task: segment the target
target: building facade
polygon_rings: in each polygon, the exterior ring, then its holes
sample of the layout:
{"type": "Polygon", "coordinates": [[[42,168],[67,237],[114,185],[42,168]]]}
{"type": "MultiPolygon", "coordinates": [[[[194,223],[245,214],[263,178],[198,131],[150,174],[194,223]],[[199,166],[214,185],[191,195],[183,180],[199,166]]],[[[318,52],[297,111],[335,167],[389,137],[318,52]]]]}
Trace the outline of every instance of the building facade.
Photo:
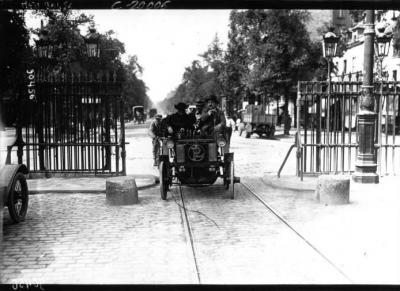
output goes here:
{"type": "MultiPolygon", "coordinates": [[[[333,71],[331,76],[334,80],[346,75],[359,73],[362,74],[364,61],[364,23],[362,21],[349,29],[346,36],[347,40],[346,49],[342,57],[338,57],[333,60],[336,66],[336,71],[333,71]]],[[[384,58],[382,65],[384,79],[391,81],[397,81],[400,68],[400,58],[398,53],[393,48],[391,44],[388,56],[384,58]]],[[[376,14],[376,19],[375,28],[380,27],[386,27],[386,31],[391,30],[395,27],[397,19],[399,15],[399,11],[388,11],[384,13],[379,13],[379,10],[376,14]]],[[[376,73],[380,72],[379,63],[375,57],[374,68],[374,72],[376,73]]]]}

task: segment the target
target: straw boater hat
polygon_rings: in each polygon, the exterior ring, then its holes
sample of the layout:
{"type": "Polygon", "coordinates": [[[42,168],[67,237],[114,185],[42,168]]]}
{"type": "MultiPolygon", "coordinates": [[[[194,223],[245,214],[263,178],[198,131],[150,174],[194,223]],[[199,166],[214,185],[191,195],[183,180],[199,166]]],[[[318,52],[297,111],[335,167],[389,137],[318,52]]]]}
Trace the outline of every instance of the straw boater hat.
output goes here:
{"type": "Polygon", "coordinates": [[[180,102],[179,103],[175,105],[175,108],[178,110],[184,110],[188,108],[188,105],[184,103],[180,102]]]}

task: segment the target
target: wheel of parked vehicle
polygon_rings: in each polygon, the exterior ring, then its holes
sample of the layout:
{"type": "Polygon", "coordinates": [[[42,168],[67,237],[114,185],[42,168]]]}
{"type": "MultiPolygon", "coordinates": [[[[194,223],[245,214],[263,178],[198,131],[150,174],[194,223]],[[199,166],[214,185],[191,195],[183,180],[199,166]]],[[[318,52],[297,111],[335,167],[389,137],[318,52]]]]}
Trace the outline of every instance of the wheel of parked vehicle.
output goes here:
{"type": "Polygon", "coordinates": [[[161,197],[164,201],[165,200],[167,199],[168,183],[168,174],[167,163],[166,165],[165,161],[161,161],[159,165],[159,171],[160,187],[160,191],[161,197]]]}
{"type": "Polygon", "coordinates": [[[8,198],[8,207],[10,215],[12,219],[15,223],[19,223],[25,219],[27,213],[29,196],[28,192],[28,188],[25,176],[21,173],[17,173],[13,180],[8,198]]]}

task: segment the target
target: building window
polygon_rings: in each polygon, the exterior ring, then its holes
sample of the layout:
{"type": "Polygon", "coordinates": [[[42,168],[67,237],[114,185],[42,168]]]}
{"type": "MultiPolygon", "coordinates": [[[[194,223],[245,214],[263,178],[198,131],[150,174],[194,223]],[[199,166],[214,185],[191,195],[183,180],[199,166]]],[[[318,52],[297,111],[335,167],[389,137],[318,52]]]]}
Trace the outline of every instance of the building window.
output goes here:
{"type": "Polygon", "coordinates": [[[392,75],[393,73],[392,77],[393,75],[393,81],[397,81],[397,70],[393,70],[392,75]]]}
{"type": "Polygon", "coordinates": [[[344,60],[343,63],[343,74],[346,74],[347,72],[347,60],[344,60]]]}
{"type": "Polygon", "coordinates": [[[338,18],[343,18],[344,16],[344,11],[343,10],[339,10],[338,13],[338,18]]]}

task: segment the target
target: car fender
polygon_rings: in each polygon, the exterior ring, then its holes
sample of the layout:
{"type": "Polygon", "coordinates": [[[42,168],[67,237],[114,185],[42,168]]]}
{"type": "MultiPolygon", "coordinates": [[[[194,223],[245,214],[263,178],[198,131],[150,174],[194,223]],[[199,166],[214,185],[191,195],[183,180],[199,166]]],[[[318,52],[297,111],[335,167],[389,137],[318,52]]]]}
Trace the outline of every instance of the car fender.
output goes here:
{"type": "Polygon", "coordinates": [[[1,198],[0,196],[2,206],[4,206],[7,201],[13,180],[16,174],[20,172],[24,174],[28,174],[28,170],[26,166],[22,164],[8,164],[10,165],[6,165],[0,169],[0,186],[1,198]]]}

